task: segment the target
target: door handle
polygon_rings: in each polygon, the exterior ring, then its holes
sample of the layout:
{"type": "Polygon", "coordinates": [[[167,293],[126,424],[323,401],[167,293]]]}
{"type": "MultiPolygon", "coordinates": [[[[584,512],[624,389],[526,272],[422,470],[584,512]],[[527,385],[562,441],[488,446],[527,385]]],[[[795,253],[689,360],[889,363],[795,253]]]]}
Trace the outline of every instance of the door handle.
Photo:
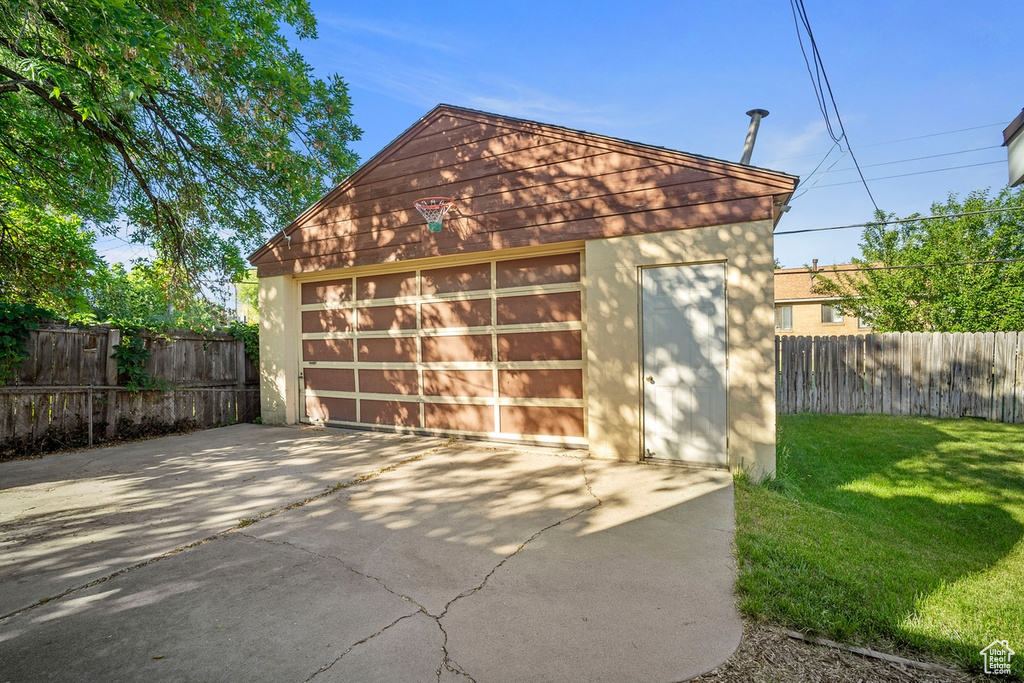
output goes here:
{"type": "Polygon", "coordinates": [[[652,375],[648,375],[645,379],[645,381],[653,385],[655,383],[654,379],[652,375]]]}

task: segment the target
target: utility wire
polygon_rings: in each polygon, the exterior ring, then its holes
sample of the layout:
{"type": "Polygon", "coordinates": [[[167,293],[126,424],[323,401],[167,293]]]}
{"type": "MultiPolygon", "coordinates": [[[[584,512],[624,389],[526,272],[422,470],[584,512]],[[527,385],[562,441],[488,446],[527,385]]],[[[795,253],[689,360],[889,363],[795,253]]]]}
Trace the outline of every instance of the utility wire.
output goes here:
{"type": "MultiPolygon", "coordinates": [[[[924,135],[879,142],[859,146],[860,148],[881,146],[903,142],[964,132],[999,126],[1006,127],[1006,122],[1002,122],[966,128],[932,133],[924,135]]],[[[818,156],[820,154],[816,152],[807,154],[776,159],[766,162],[765,166],[770,167],[771,165],[779,162],[818,156]]]]}
{"type": "Polygon", "coordinates": [[[1016,258],[1010,258],[939,263],[886,266],[842,267],[841,269],[834,267],[830,270],[827,266],[818,268],[815,274],[826,273],[841,273],[862,271],[885,270],[914,269],[933,267],[994,264],[1005,263],[1024,262],[1024,257],[1018,257],[1016,258]]]}
{"type": "MultiPolygon", "coordinates": [[[[833,145],[819,162],[815,168],[804,178],[799,181],[797,187],[806,182],[809,178],[813,176],[824,163],[835,149],[839,146],[839,143],[834,143],[833,145]]],[[[844,153],[845,156],[845,150],[844,153]]]]}
{"type": "Polygon", "coordinates": [[[846,139],[846,147],[857,170],[863,185],[875,210],[879,210],[858,163],[841,119],[835,100],[806,12],[803,0],[790,0],[797,32],[798,39],[819,104],[829,133],[834,142],[839,143],[841,139],[846,139]],[[835,113],[838,126],[841,135],[837,136],[832,126],[824,96],[825,90],[827,90],[831,108],[835,113]],[[806,32],[812,52],[814,64],[813,74],[800,31],[801,22],[806,32]],[[821,88],[823,82],[826,89],[821,88]]]}
{"type": "MultiPolygon", "coordinates": [[[[1002,148],[1001,144],[989,146],[936,154],[904,159],[877,163],[862,166],[861,168],[873,168],[883,166],[900,164],[964,154],[1002,148]]],[[[835,173],[854,170],[852,166],[839,169],[836,169],[835,173]]]]}
{"type": "MultiPolygon", "coordinates": [[[[890,165],[894,165],[918,161],[957,155],[1000,148],[1002,146],[996,145],[984,147],[912,158],[885,162],[863,166],[862,168],[871,168],[890,165]]],[[[820,181],[827,173],[831,172],[836,163],[834,162],[816,178],[814,182],[807,186],[808,181],[812,178],[821,166],[825,159],[824,159],[813,170],[798,183],[797,189],[804,188],[802,192],[792,198],[794,200],[801,196],[810,189],[818,185],[820,181]]],[[[854,170],[853,166],[834,170],[835,174],[836,173],[854,170]]],[[[857,181],[849,181],[848,184],[856,184],[857,181]]],[[[828,187],[833,185],[829,184],[821,187],[828,187]]],[[[935,170],[926,172],[937,172],[935,170]]],[[[832,149],[836,149],[834,144],[832,149]]],[[[828,153],[825,158],[827,159],[828,153]]]]}
{"type": "Polygon", "coordinates": [[[1005,122],[994,123],[953,130],[910,137],[889,141],[868,144],[861,147],[871,147],[897,143],[946,135],[977,130],[999,126],[1004,127],[1008,124],[1005,122]]]}
{"type": "Polygon", "coordinates": [[[882,221],[875,221],[864,223],[818,228],[812,228],[774,232],[774,235],[800,234],[818,232],[838,230],[907,223],[927,220],[952,218],[1015,211],[1024,211],[1024,206],[1020,207],[1006,207],[1002,208],[928,216],[922,216],[911,218],[882,221]]]}
{"type": "MultiPolygon", "coordinates": [[[[946,171],[963,169],[998,164],[1006,164],[1005,160],[994,161],[950,167],[887,176],[872,178],[871,181],[894,179],[946,171]]],[[[815,189],[840,186],[859,183],[855,180],[814,186],[815,189]]],[[[806,188],[809,190],[813,188],[806,188]]]]}
{"type": "MultiPolygon", "coordinates": [[[[822,174],[817,177],[811,185],[807,187],[801,192],[793,197],[791,201],[797,199],[811,189],[813,189],[828,172],[830,172],[835,165],[844,158],[847,152],[845,150],[842,155],[835,160],[822,174]]],[[[802,183],[797,186],[800,187],[802,183]]]]}

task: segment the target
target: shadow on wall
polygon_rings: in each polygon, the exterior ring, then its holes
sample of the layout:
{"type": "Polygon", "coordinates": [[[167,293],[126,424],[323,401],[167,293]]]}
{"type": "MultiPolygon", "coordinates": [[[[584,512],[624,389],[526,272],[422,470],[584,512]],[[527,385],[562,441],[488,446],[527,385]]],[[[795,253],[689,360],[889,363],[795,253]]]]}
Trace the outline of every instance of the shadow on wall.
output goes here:
{"type": "Polygon", "coordinates": [[[305,256],[325,259],[322,267],[340,267],[541,244],[654,232],[669,224],[680,229],[772,218],[771,193],[781,191],[781,185],[730,177],[657,158],[661,153],[614,151],[568,132],[565,139],[554,139],[550,133],[519,131],[445,115],[382,159],[358,179],[358,185],[331,199],[331,205],[308,218],[302,229],[293,232],[289,250],[282,244],[274,246],[275,257],[286,263],[305,256]],[[440,233],[430,232],[412,202],[425,196],[450,196],[456,199],[440,233]]]}
{"type": "MultiPolygon", "coordinates": [[[[588,247],[588,288],[588,341],[592,393],[595,383],[603,390],[600,396],[592,394],[591,409],[607,426],[608,436],[619,453],[636,454],[639,445],[633,437],[641,428],[643,360],[638,266],[654,266],[727,260],[726,333],[729,363],[727,374],[728,427],[730,466],[750,469],[755,477],[774,471],[774,333],[771,222],[761,222],[664,233],[655,240],[626,239],[612,242],[608,250],[588,247]]],[[[693,365],[709,362],[706,349],[694,348],[693,365]]],[[[698,397],[697,414],[708,412],[700,402],[698,397]]]]}

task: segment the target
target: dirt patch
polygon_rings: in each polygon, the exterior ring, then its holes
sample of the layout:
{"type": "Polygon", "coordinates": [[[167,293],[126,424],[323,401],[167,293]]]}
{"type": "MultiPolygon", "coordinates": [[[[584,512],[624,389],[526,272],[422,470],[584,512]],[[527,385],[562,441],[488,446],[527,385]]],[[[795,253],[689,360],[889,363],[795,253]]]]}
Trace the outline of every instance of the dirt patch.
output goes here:
{"type": "Polygon", "coordinates": [[[99,436],[106,431],[106,423],[99,422],[94,425],[94,444],[89,447],[87,426],[65,431],[48,430],[37,438],[27,437],[0,442],[0,462],[37,459],[50,455],[82,451],[92,449],[138,442],[179,434],[184,434],[227,425],[231,423],[206,427],[197,426],[195,422],[190,420],[181,420],[171,424],[161,424],[154,421],[143,421],[135,424],[125,420],[119,427],[114,436],[107,438],[99,436]]]}
{"type": "Polygon", "coordinates": [[[927,670],[864,656],[838,649],[806,642],[789,637],[778,627],[746,620],[741,644],[732,658],[714,670],[691,680],[721,683],[888,683],[918,681],[928,683],[974,683],[992,679],[963,672],[927,670]]]}

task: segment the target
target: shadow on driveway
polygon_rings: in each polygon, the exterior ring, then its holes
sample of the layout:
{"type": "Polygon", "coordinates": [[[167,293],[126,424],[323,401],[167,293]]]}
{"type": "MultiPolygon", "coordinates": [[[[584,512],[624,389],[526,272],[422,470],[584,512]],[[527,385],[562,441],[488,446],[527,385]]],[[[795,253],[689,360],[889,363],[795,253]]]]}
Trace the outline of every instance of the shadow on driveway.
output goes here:
{"type": "MultiPolygon", "coordinates": [[[[707,671],[730,657],[743,629],[734,602],[732,479],[724,472],[601,462],[564,455],[462,444],[442,446],[435,440],[278,428],[247,427],[147,442],[160,456],[137,471],[106,472],[96,479],[145,509],[145,491],[158,496],[163,487],[140,482],[176,482],[154,510],[169,515],[184,498],[197,521],[227,524],[294,501],[276,498],[278,491],[319,492],[348,476],[359,483],[1,620],[0,656],[11,680],[94,680],[99,679],[297,681],[675,681],[707,671]],[[228,491],[270,488],[237,502],[228,491]],[[196,451],[191,459],[184,444],[166,446],[163,442],[191,438],[196,451]],[[212,444],[210,438],[230,436],[238,443],[212,444]],[[184,474],[189,461],[196,462],[196,474],[184,474]]],[[[39,538],[39,557],[32,560],[33,536],[22,537],[19,569],[24,585],[68,585],[77,567],[100,573],[141,549],[125,550],[126,541],[152,522],[153,539],[160,539],[160,521],[120,523],[117,504],[107,508],[94,502],[78,529],[98,535],[109,550],[88,549],[89,558],[77,561],[78,537],[53,531],[39,538]],[[32,566],[50,570],[49,584],[33,576],[32,566]]],[[[66,486],[56,470],[53,476],[21,487],[66,486]]],[[[174,516],[183,538],[188,536],[186,509],[174,516]]],[[[53,520],[64,509],[47,498],[53,520]]],[[[206,538],[212,534],[197,524],[191,535],[206,538]]],[[[0,501],[13,491],[5,480],[0,501]]]]}

